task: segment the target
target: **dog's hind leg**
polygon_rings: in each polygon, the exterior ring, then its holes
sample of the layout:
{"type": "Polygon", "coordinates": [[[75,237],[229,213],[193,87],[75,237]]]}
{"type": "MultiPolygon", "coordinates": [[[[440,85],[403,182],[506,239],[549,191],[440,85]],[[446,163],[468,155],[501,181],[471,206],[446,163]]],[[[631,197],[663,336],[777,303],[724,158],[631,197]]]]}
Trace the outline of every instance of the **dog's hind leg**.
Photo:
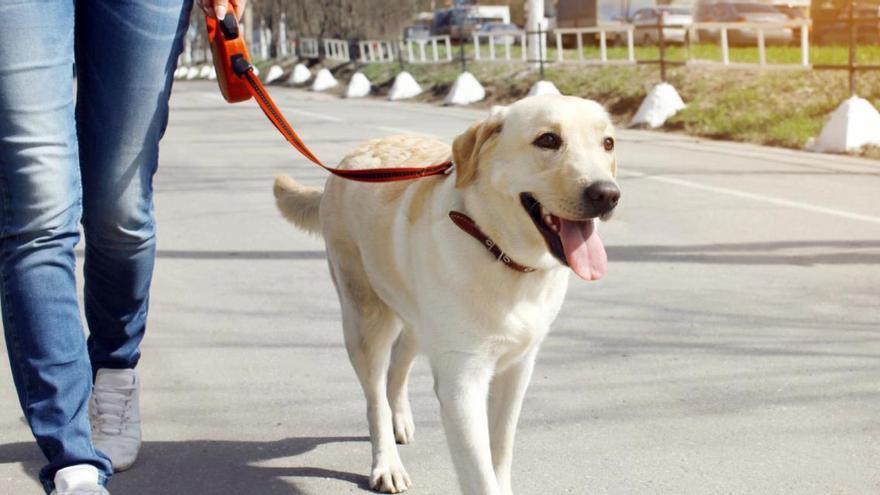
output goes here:
{"type": "Polygon", "coordinates": [[[418,350],[414,331],[410,328],[404,328],[394,345],[392,353],[390,369],[388,375],[388,397],[393,414],[393,422],[395,438],[399,444],[407,444],[413,441],[415,427],[408,394],[408,377],[418,350]]]}
{"type": "Polygon", "coordinates": [[[387,493],[400,493],[411,487],[411,481],[403,466],[396,446],[392,423],[392,414],[387,397],[387,379],[391,350],[402,326],[400,320],[373,291],[360,265],[350,258],[345,261],[345,269],[333,262],[331,256],[331,273],[338,291],[342,308],[345,343],[350,360],[362,386],[367,402],[367,412],[373,457],[370,484],[372,488],[387,493]]]}
{"type": "Polygon", "coordinates": [[[493,464],[502,495],[512,495],[511,474],[515,433],[523,401],[531,376],[537,351],[537,347],[516,362],[512,363],[505,369],[494,377],[490,386],[489,415],[493,464]]]}

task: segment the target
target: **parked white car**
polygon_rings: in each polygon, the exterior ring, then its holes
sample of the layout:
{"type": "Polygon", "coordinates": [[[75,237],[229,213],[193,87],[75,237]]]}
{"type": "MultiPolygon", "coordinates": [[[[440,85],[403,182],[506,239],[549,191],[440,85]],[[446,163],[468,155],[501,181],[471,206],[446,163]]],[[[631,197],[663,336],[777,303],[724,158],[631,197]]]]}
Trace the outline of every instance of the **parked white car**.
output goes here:
{"type": "Polygon", "coordinates": [[[634,38],[637,43],[652,45],[659,43],[659,30],[656,26],[660,25],[662,16],[664,25],[663,32],[664,38],[667,43],[677,43],[682,44],[686,42],[688,26],[693,22],[692,12],[688,7],[678,6],[659,6],[652,8],[642,9],[634,13],[630,21],[635,27],[634,38]]]}

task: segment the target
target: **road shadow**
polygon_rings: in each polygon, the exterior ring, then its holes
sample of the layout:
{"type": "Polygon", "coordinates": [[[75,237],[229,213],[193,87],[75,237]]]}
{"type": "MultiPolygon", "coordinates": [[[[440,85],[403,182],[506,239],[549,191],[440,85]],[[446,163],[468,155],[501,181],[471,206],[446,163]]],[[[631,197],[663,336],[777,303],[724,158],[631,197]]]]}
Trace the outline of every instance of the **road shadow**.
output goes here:
{"type": "MultiPolygon", "coordinates": [[[[167,259],[204,260],[245,260],[249,261],[270,260],[326,260],[326,252],[322,250],[265,250],[261,251],[253,250],[190,250],[158,249],[156,258],[167,259]]],[[[78,249],[74,252],[79,258],[85,255],[84,249],[78,249]]]]}
{"type": "Polygon", "coordinates": [[[157,253],[157,258],[178,259],[207,260],[299,260],[322,260],[326,259],[326,252],[322,250],[277,250],[255,251],[231,251],[197,250],[170,250],[160,249],[157,253]]]}
{"type": "MultiPolygon", "coordinates": [[[[144,442],[136,464],[132,469],[115,475],[109,486],[113,493],[130,495],[181,494],[185,493],[221,495],[297,495],[303,493],[296,485],[296,478],[328,478],[344,481],[359,489],[369,490],[369,479],[364,475],[317,467],[297,466],[263,467],[256,464],[277,459],[284,459],[301,455],[321,445],[333,443],[368,442],[367,437],[294,437],[275,441],[260,442],[205,440],[158,442],[144,442]]],[[[26,474],[36,480],[44,460],[37,446],[32,441],[0,445],[0,463],[21,463],[26,474]]],[[[289,464],[296,464],[295,460],[289,460],[289,464]]]]}
{"type": "Polygon", "coordinates": [[[655,262],[748,265],[793,265],[808,266],[822,264],[827,265],[872,264],[880,263],[880,240],[817,240],[813,241],[794,241],[680,245],[647,245],[607,246],[609,258],[617,262],[655,262]]]}

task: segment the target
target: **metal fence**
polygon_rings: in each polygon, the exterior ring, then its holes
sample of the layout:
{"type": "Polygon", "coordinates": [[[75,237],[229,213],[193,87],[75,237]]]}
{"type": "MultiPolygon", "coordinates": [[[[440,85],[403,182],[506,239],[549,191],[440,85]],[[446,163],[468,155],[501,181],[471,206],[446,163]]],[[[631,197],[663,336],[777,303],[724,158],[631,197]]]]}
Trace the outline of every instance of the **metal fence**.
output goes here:
{"type": "Polygon", "coordinates": [[[406,49],[406,60],[410,63],[433,63],[448,62],[452,61],[452,48],[451,37],[447,35],[441,36],[432,36],[421,38],[409,39],[405,41],[406,49]],[[445,49],[445,53],[441,57],[441,46],[445,49]]]}
{"type": "Polygon", "coordinates": [[[496,34],[491,32],[487,33],[476,32],[472,34],[473,42],[473,46],[474,60],[483,60],[494,61],[499,60],[508,61],[512,61],[512,49],[518,42],[521,52],[521,59],[525,62],[527,55],[527,33],[524,31],[504,31],[506,32],[496,34]],[[488,53],[486,58],[483,57],[481,46],[483,38],[488,46],[488,53]],[[504,58],[497,58],[497,48],[500,43],[504,54],[504,58]]]}
{"type": "Polygon", "coordinates": [[[303,58],[321,58],[320,47],[320,41],[315,38],[299,38],[297,46],[298,55],[303,58]]]}
{"type": "MultiPolygon", "coordinates": [[[[656,25],[637,25],[626,24],[581,28],[559,28],[550,33],[543,32],[509,31],[498,33],[475,32],[470,36],[467,49],[461,48],[456,56],[450,36],[433,36],[405,40],[362,40],[355,42],[333,39],[300,38],[298,45],[298,56],[305,58],[325,58],[336,61],[347,62],[356,59],[362,63],[385,63],[404,62],[416,64],[452,62],[462,62],[466,52],[468,61],[493,62],[611,64],[633,64],[658,63],[662,61],[638,59],[636,47],[637,34],[646,30],[656,30],[662,59],[666,48],[663,33],[665,29],[685,30],[687,34],[684,44],[687,53],[686,64],[698,64],[780,66],[811,68],[810,57],[809,20],[793,20],[785,23],[725,23],[717,22],[682,25],[663,23],[656,25]],[[801,55],[799,64],[770,64],[767,57],[768,33],[778,33],[783,30],[799,42],[801,55]],[[730,57],[731,33],[754,33],[758,63],[734,63],[730,57]],[[697,59],[691,45],[705,37],[707,33],[714,33],[712,41],[718,44],[721,54],[720,61],[697,59]],[[541,60],[528,60],[529,39],[543,40],[541,60]],[[611,44],[626,46],[624,58],[613,58],[608,55],[611,44]],[[546,43],[548,34],[553,40],[554,55],[552,59],[547,57],[546,43]],[[598,47],[598,56],[588,57],[586,48],[598,47]]],[[[665,59],[664,63],[677,66],[682,63],[665,59]]]]}
{"type": "Polygon", "coordinates": [[[563,40],[567,36],[576,38],[577,62],[582,63],[599,63],[604,64],[609,63],[608,52],[608,33],[616,35],[624,33],[626,37],[627,55],[626,62],[632,63],[636,62],[634,39],[635,26],[631,25],[596,27],[586,28],[566,28],[554,30],[556,45],[557,62],[565,62],[564,54],[565,50],[563,40]],[[584,58],[584,36],[598,36],[600,56],[598,60],[584,58]]]}
{"type": "Polygon", "coordinates": [[[852,1],[849,6],[849,12],[847,18],[849,55],[847,65],[831,65],[823,64],[814,66],[815,69],[826,70],[848,70],[848,75],[849,89],[852,96],[856,96],[857,88],[856,73],[863,71],[873,71],[880,70],[880,65],[873,64],[857,64],[857,29],[862,25],[868,25],[877,26],[880,22],[880,17],[862,17],[857,19],[854,17],[856,9],[856,2],[852,1]]]}
{"type": "Polygon", "coordinates": [[[336,39],[324,39],[323,42],[324,54],[324,58],[331,60],[342,62],[347,62],[351,60],[350,53],[350,46],[348,40],[336,39]]]}
{"type": "Polygon", "coordinates": [[[359,60],[363,63],[383,63],[394,62],[399,52],[399,42],[392,40],[366,40],[358,42],[359,52],[359,60]]]}
{"type": "MultiPolygon", "coordinates": [[[[861,64],[857,63],[858,28],[863,25],[878,26],[880,17],[856,17],[855,1],[851,0],[848,16],[844,20],[849,32],[849,58],[846,64],[811,64],[810,30],[812,26],[810,20],[793,20],[786,22],[699,22],[685,25],[666,23],[662,13],[657,25],[637,25],[627,24],[580,28],[559,28],[550,33],[525,31],[475,32],[455,48],[450,36],[431,36],[404,40],[396,39],[357,40],[301,38],[289,42],[295,54],[301,58],[330,60],[335,62],[435,64],[446,63],[460,63],[465,70],[468,62],[492,62],[521,63],[540,67],[541,77],[546,64],[624,65],[659,64],[661,79],[665,80],[668,66],[711,65],[738,67],[786,68],[848,71],[850,92],[855,94],[857,90],[857,73],[880,70],[879,64],[861,64]],[[779,42],[780,31],[800,47],[799,61],[795,63],[770,63],[767,48],[770,41],[779,42]],[[750,37],[749,43],[757,52],[757,62],[735,62],[731,56],[731,43],[745,34],[750,37]],[[687,33],[681,41],[686,55],[673,59],[666,55],[669,43],[664,34],[669,28],[687,33]],[[707,39],[719,47],[721,60],[698,59],[696,43],[706,43],[707,39]],[[645,51],[637,48],[639,41],[648,39],[658,49],[656,58],[644,59],[645,51]],[[530,43],[540,44],[538,60],[528,59],[530,43]],[[626,50],[616,49],[611,57],[611,44],[626,50]],[[554,49],[548,50],[548,35],[554,49]],[[652,36],[646,36],[647,31],[653,31],[652,36]]],[[[187,38],[180,62],[182,67],[209,63],[207,44],[193,42],[187,38]]]]}

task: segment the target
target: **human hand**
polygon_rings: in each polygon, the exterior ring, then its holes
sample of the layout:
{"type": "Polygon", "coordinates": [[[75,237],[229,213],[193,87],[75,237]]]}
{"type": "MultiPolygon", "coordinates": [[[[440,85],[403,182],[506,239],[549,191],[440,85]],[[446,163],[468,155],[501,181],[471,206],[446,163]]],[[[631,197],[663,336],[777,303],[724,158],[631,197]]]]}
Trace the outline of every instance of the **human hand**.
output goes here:
{"type": "Polygon", "coordinates": [[[236,13],[236,19],[239,20],[244,11],[247,1],[248,0],[197,0],[198,6],[204,11],[206,15],[214,17],[221,21],[224,17],[229,9],[229,4],[232,4],[236,13]]]}

